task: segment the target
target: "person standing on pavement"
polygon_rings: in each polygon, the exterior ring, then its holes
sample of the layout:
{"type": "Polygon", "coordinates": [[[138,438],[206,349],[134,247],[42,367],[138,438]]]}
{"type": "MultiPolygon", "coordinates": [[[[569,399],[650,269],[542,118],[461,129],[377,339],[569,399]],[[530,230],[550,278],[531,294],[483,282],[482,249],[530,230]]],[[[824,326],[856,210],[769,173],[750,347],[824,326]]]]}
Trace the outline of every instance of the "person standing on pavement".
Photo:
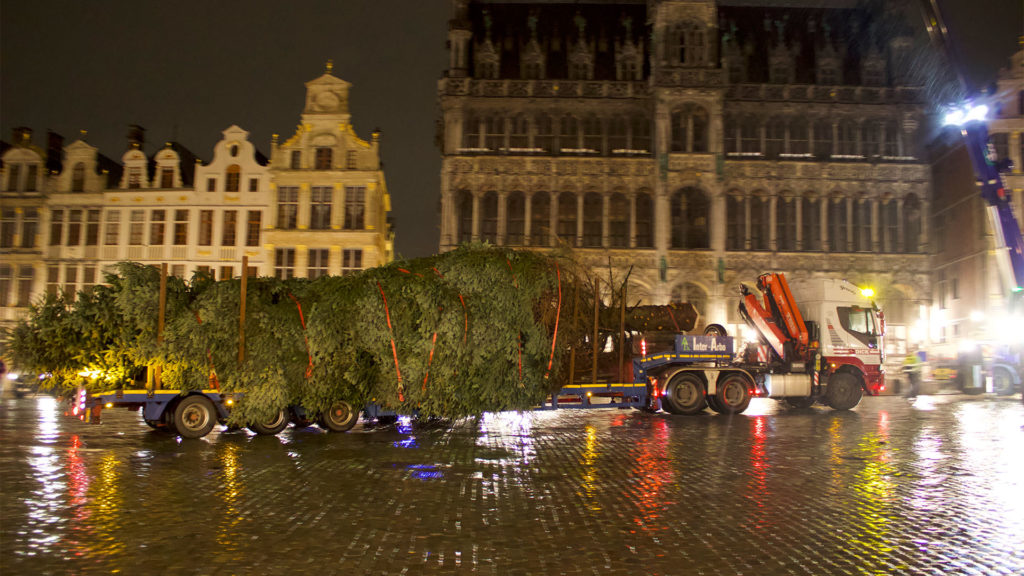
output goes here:
{"type": "Polygon", "coordinates": [[[921,375],[921,361],[916,351],[910,351],[904,359],[902,368],[909,382],[909,388],[906,397],[911,399],[917,396],[919,391],[921,375]]]}

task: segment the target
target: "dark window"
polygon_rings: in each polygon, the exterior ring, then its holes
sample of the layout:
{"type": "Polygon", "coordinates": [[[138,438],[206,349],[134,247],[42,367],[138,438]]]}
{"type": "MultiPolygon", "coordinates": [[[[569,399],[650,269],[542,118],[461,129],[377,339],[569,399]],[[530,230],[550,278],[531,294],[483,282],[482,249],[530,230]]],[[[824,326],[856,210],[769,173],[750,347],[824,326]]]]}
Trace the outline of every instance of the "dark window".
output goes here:
{"type": "Polygon", "coordinates": [[[551,210],[550,197],[547,192],[538,192],[533,195],[531,201],[531,233],[530,244],[534,246],[548,246],[550,243],[550,216],[551,210]]]}
{"type": "Polygon", "coordinates": [[[201,246],[210,246],[212,243],[213,219],[213,210],[200,210],[199,234],[198,243],[201,246]]]}
{"type": "Polygon", "coordinates": [[[174,183],[174,170],[171,168],[165,168],[167,167],[161,169],[160,184],[160,188],[172,188],[174,183]]]}
{"type": "Polygon", "coordinates": [[[176,210],[175,213],[174,236],[173,243],[178,246],[187,245],[189,210],[176,210]]]}
{"type": "Polygon", "coordinates": [[[0,307],[7,307],[9,302],[13,284],[13,270],[11,266],[4,264],[0,266],[0,307]]]}
{"type": "Polygon", "coordinates": [[[143,239],[145,219],[145,212],[142,210],[132,210],[130,214],[130,231],[129,245],[143,245],[143,239]]]}
{"type": "Polygon", "coordinates": [[[481,213],[480,240],[496,244],[497,240],[498,208],[498,200],[496,192],[491,191],[486,193],[483,198],[481,204],[481,213]]]}
{"type": "Polygon", "coordinates": [[[85,245],[88,246],[97,246],[99,243],[100,217],[102,212],[98,209],[89,209],[86,214],[86,222],[85,245]]]}
{"type": "Polygon", "coordinates": [[[341,272],[343,276],[353,274],[361,270],[363,265],[362,250],[358,249],[345,249],[342,254],[343,255],[341,272]]]}
{"type": "Polygon", "coordinates": [[[356,230],[364,229],[366,193],[366,186],[346,186],[345,191],[345,229],[356,230]]]}
{"type": "Polygon", "coordinates": [[[7,191],[17,191],[19,186],[20,166],[19,164],[10,164],[7,168],[8,176],[7,191]]]}
{"type": "Polygon", "coordinates": [[[796,232],[798,223],[796,216],[796,200],[784,198],[777,199],[776,220],[776,248],[780,251],[794,251],[796,248],[796,232]]]}
{"type": "Polygon", "coordinates": [[[0,216],[0,248],[12,248],[15,244],[15,237],[17,229],[17,215],[14,209],[6,208],[2,210],[2,216],[0,216]]]}
{"type": "Polygon", "coordinates": [[[855,204],[854,213],[854,230],[855,250],[861,252],[867,252],[871,250],[872,216],[871,211],[872,207],[870,201],[863,201],[855,204]]]}
{"type": "Polygon", "coordinates": [[[159,246],[164,244],[165,230],[166,211],[161,209],[162,210],[153,210],[151,213],[150,228],[150,235],[149,244],[153,246],[159,246]]]}
{"type": "Polygon", "coordinates": [[[25,208],[22,217],[22,225],[21,248],[35,248],[36,238],[39,223],[39,214],[37,208],[25,208]]]}
{"type": "Polygon", "coordinates": [[[346,168],[350,170],[355,170],[357,167],[357,152],[354,150],[349,150],[346,154],[346,168]]]}
{"type": "Polygon", "coordinates": [[[260,242],[261,228],[261,220],[262,212],[257,210],[248,210],[246,241],[246,246],[259,246],[260,242]]]}
{"type": "Polygon", "coordinates": [[[584,196],[583,215],[584,219],[583,224],[583,247],[600,247],[602,240],[602,198],[600,194],[594,193],[589,193],[584,196]]]}
{"type": "Polygon", "coordinates": [[[274,269],[275,277],[279,279],[289,279],[294,277],[295,257],[295,248],[279,248],[275,250],[275,267],[274,269]]]}
{"type": "Polygon", "coordinates": [[[216,190],[216,178],[211,177],[207,179],[207,186],[206,191],[209,192],[215,192],[216,190]]]}
{"type": "Polygon", "coordinates": [[[559,239],[563,241],[569,246],[576,246],[577,224],[577,203],[576,196],[571,193],[561,193],[558,197],[558,210],[557,233],[559,239]]]}
{"type": "Polygon", "coordinates": [[[693,188],[687,188],[677,192],[672,196],[670,217],[671,225],[671,247],[677,249],[706,249],[709,245],[708,229],[709,211],[709,203],[706,195],[700,190],[693,188]]]}
{"type": "Polygon", "coordinates": [[[726,212],[727,223],[726,250],[741,251],[746,249],[746,204],[745,199],[739,196],[731,195],[727,197],[726,212]]]}
{"type": "Polygon", "coordinates": [[[277,228],[284,229],[295,229],[297,225],[298,201],[298,187],[280,187],[278,190],[278,209],[277,228]]]}
{"type": "Polygon", "coordinates": [[[877,347],[877,337],[881,334],[875,321],[875,316],[872,309],[855,306],[840,306],[836,308],[841,326],[858,340],[869,347],[877,347]]]}
{"type": "Polygon", "coordinates": [[[821,248],[821,227],[820,202],[816,199],[804,198],[802,208],[802,249],[806,251],[819,251],[821,248]]]}
{"type": "Polygon", "coordinates": [[[621,194],[613,194],[610,199],[609,206],[609,246],[613,248],[625,248],[629,246],[629,205],[626,198],[621,194]]]}
{"type": "Polygon", "coordinates": [[[107,210],[106,214],[105,237],[104,244],[110,246],[116,246],[119,242],[120,220],[120,210],[107,210]]]}
{"type": "Polygon", "coordinates": [[[328,261],[329,253],[328,249],[309,249],[307,263],[307,277],[310,279],[315,279],[328,273],[328,261]]]}
{"type": "Polygon", "coordinates": [[[237,241],[237,210],[225,210],[223,214],[222,245],[225,246],[235,246],[237,241]]]}
{"type": "Polygon", "coordinates": [[[324,187],[312,187],[310,210],[310,228],[321,230],[330,229],[331,225],[331,212],[333,188],[329,186],[324,187]]]}
{"type": "MultiPolygon", "coordinates": [[[[460,191],[457,203],[458,216],[459,214],[457,241],[460,243],[470,242],[472,240],[473,222],[473,195],[467,191],[460,191]]],[[[347,213],[346,213],[346,228],[348,220],[347,213]]]]}
{"type": "Polygon", "coordinates": [[[301,151],[295,150],[291,152],[290,159],[290,169],[297,170],[301,168],[301,151]]]}
{"type": "Polygon", "coordinates": [[[847,204],[846,199],[835,199],[829,202],[829,208],[828,227],[830,242],[830,251],[835,252],[844,252],[849,251],[849,230],[847,220],[847,204]]]}
{"type": "Polygon", "coordinates": [[[905,199],[903,208],[904,252],[911,253],[916,253],[920,251],[920,242],[922,219],[922,212],[920,200],[913,194],[909,194],[905,199]]]}
{"type": "Polygon", "coordinates": [[[24,265],[20,267],[18,292],[17,297],[16,306],[21,307],[25,307],[30,306],[32,290],[34,282],[34,270],[32,266],[28,265],[24,265]]]}
{"type": "Polygon", "coordinates": [[[315,149],[315,169],[320,170],[328,170],[332,169],[332,149],[328,147],[319,147],[315,149]]]}
{"type": "Polygon", "coordinates": [[[523,192],[513,192],[506,198],[506,234],[505,243],[508,245],[522,245],[524,242],[525,220],[525,202],[523,192]]]}
{"type": "Polygon", "coordinates": [[[259,178],[250,178],[249,181],[249,189],[248,187],[249,192],[257,192],[259,188],[259,178]]]}
{"type": "Polygon", "coordinates": [[[38,165],[34,164],[29,164],[27,167],[26,181],[24,191],[37,191],[38,169],[38,165]]]}
{"type": "Polygon", "coordinates": [[[132,189],[137,189],[141,188],[142,182],[142,168],[136,167],[128,168],[127,188],[132,189]]]}
{"type": "Polygon", "coordinates": [[[769,250],[770,220],[770,203],[767,198],[753,197],[749,199],[750,211],[750,250],[762,251],[769,250]]]}
{"type": "Polygon", "coordinates": [[[57,246],[62,245],[63,239],[62,241],[64,211],[59,209],[51,211],[51,213],[50,246],[57,246]]]}
{"type": "Polygon", "coordinates": [[[653,206],[653,202],[650,194],[646,193],[639,193],[636,198],[635,206],[636,212],[635,220],[636,240],[636,248],[653,248],[653,225],[654,221],[653,206]]]}
{"type": "Polygon", "coordinates": [[[225,191],[230,192],[238,192],[240,189],[240,165],[231,165],[226,169],[225,191]]]}
{"type": "Polygon", "coordinates": [[[68,229],[67,246],[77,246],[81,243],[82,210],[78,209],[73,209],[69,210],[68,229]]]}
{"type": "Polygon", "coordinates": [[[84,191],[85,179],[85,164],[80,162],[74,166],[72,173],[72,192],[80,192],[84,191]]]}

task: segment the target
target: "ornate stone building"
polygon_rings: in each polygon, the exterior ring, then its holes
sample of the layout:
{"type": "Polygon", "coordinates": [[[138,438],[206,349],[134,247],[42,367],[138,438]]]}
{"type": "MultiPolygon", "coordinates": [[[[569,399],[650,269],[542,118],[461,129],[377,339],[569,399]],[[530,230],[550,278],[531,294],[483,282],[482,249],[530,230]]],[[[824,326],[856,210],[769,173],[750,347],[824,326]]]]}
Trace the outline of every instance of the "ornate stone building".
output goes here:
{"type": "Polygon", "coordinates": [[[815,276],[841,277],[874,288],[887,314],[893,351],[899,351],[930,296],[927,214],[931,173],[920,152],[926,104],[909,59],[916,42],[899,2],[846,2],[838,9],[759,7],[740,2],[689,0],[560,3],[455,0],[448,33],[449,65],[439,82],[441,173],[441,251],[475,240],[526,248],[568,246],[597,270],[611,268],[620,280],[629,268],[629,299],[655,303],[686,299],[696,304],[704,323],[723,323],[739,329],[736,287],[768,271],[785,271],[793,281],[815,276]]]}
{"type": "Polygon", "coordinates": [[[0,158],[0,324],[14,322],[42,293],[62,291],[70,297],[103,281],[103,272],[119,261],[128,260],[149,264],[167,263],[171,274],[187,278],[202,269],[221,279],[240,276],[243,255],[248,258],[248,274],[283,277],[339,274],[387,263],[393,258],[393,237],[388,216],[390,203],[378,154],[378,137],[367,143],[353,134],[347,106],[348,83],[328,73],[308,83],[306,105],[297,134],[283,145],[273,141],[271,162],[248,139],[248,132],[234,125],[223,131],[210,161],[204,163],[181,145],[169,142],[149,156],[145,152],[144,130],[133,126],[119,163],[108,159],[82,138],[64,147],[58,136],[51,135],[46,149],[33,145],[29,129],[16,129],[12,144],[0,158]]]}

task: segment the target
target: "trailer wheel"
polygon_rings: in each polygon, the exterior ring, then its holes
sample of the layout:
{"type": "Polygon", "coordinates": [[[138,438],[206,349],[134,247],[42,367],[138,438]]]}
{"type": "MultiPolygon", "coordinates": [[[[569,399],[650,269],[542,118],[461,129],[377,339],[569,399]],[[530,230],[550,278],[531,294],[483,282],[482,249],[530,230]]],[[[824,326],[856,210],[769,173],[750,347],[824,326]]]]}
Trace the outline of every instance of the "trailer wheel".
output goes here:
{"type": "Polygon", "coordinates": [[[199,438],[208,434],[212,429],[216,421],[216,413],[212,402],[204,396],[198,395],[194,395],[183,398],[174,409],[173,418],[173,425],[178,434],[185,438],[199,438]]]}
{"type": "Polygon", "coordinates": [[[807,409],[812,407],[816,400],[814,397],[788,397],[783,400],[790,407],[796,409],[807,409]]]}
{"type": "Polygon", "coordinates": [[[730,414],[741,413],[746,410],[749,405],[751,398],[750,389],[751,385],[745,377],[739,374],[734,373],[726,376],[717,386],[716,396],[716,400],[721,409],[720,412],[724,414],[730,414]]]}
{"type": "Polygon", "coordinates": [[[338,401],[331,405],[329,410],[320,415],[318,423],[321,427],[331,432],[345,432],[354,427],[358,419],[359,414],[359,410],[354,409],[350,403],[343,401],[338,401]]]}
{"type": "Polygon", "coordinates": [[[829,379],[826,394],[826,400],[828,405],[835,410],[848,410],[858,405],[863,395],[863,390],[857,377],[852,374],[844,372],[840,372],[832,375],[829,379]]]}
{"type": "Polygon", "coordinates": [[[248,425],[249,429],[259,435],[276,435],[287,427],[289,420],[286,410],[282,409],[266,420],[254,422],[248,425]]]}
{"type": "Polygon", "coordinates": [[[700,412],[706,407],[706,391],[702,381],[695,375],[684,372],[676,375],[670,381],[665,390],[665,395],[663,399],[663,404],[672,414],[692,415],[700,412]]]}
{"type": "Polygon", "coordinates": [[[1002,396],[1012,394],[1014,390],[1014,384],[1011,375],[1007,369],[1002,367],[997,367],[993,369],[993,390],[996,395],[1002,396]]]}
{"type": "Polygon", "coordinates": [[[728,335],[725,327],[719,324],[709,324],[704,331],[704,336],[709,336],[724,337],[728,335]]]}

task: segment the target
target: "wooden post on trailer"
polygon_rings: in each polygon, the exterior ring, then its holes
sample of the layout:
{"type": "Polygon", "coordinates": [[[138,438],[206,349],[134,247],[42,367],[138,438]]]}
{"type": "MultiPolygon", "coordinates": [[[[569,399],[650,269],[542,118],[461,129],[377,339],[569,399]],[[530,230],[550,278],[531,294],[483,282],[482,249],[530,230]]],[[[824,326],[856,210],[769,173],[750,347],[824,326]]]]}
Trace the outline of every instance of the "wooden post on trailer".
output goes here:
{"type": "MultiPolygon", "coordinates": [[[[572,316],[572,328],[571,333],[575,339],[578,322],[580,281],[578,277],[576,277],[574,287],[573,311],[572,316]]],[[[569,367],[567,384],[572,385],[575,380],[575,343],[574,340],[569,349],[569,367]]]]}
{"type": "Polygon", "coordinates": [[[600,284],[599,278],[596,275],[593,282],[594,288],[594,304],[593,327],[592,350],[592,384],[596,384],[597,379],[598,361],[598,348],[599,326],[600,284]]]}
{"type": "Polygon", "coordinates": [[[618,360],[619,371],[618,375],[620,382],[628,382],[633,380],[628,370],[626,375],[622,374],[624,361],[625,329],[625,316],[628,279],[632,271],[632,265],[628,271],[622,282],[620,290],[620,320],[618,346],[619,353],[618,360]]]}
{"type": "Polygon", "coordinates": [[[242,267],[243,273],[241,274],[240,297],[239,326],[238,358],[238,364],[241,365],[245,359],[245,324],[246,306],[248,257],[243,255],[242,260],[242,267]]]}

